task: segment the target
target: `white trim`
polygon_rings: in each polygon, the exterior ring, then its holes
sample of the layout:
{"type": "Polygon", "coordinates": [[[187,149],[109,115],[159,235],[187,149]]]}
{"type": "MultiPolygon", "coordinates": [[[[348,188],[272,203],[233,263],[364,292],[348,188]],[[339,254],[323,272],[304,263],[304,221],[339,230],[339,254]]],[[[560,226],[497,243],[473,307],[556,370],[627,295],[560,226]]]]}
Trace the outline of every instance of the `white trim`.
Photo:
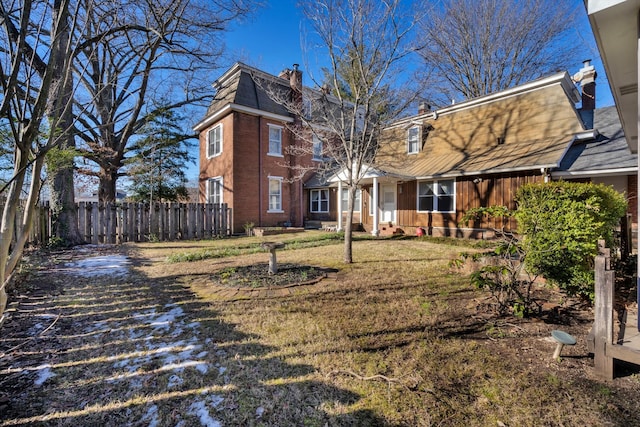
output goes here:
{"type": "Polygon", "coordinates": [[[446,178],[454,179],[458,177],[465,177],[479,175],[495,174],[526,171],[538,171],[544,168],[545,169],[557,168],[560,165],[557,163],[552,163],[548,164],[531,165],[515,168],[493,169],[474,171],[470,171],[451,173],[447,173],[435,175],[416,176],[414,180],[423,180],[448,179],[446,178]]]}
{"type": "Polygon", "coordinates": [[[393,182],[393,183],[386,182],[380,184],[380,191],[382,198],[379,197],[379,204],[380,220],[378,221],[385,223],[389,222],[397,225],[397,183],[393,182]],[[385,210],[384,207],[385,203],[384,198],[384,188],[386,187],[392,189],[393,195],[393,209],[389,211],[385,210]],[[391,212],[391,221],[382,218],[385,212],[391,212]]]}
{"type": "Polygon", "coordinates": [[[223,123],[219,123],[208,129],[206,133],[206,154],[207,160],[218,156],[222,154],[223,150],[223,142],[224,130],[223,123]],[[218,127],[220,130],[219,151],[214,153],[210,153],[210,136],[211,132],[215,131],[218,127]]]}
{"type": "Polygon", "coordinates": [[[267,155],[272,156],[280,157],[284,157],[283,154],[283,135],[284,127],[279,125],[269,123],[267,124],[268,130],[268,150],[267,155]],[[279,135],[280,135],[279,142],[279,151],[271,151],[271,133],[272,129],[280,130],[279,135]]]}
{"type": "Polygon", "coordinates": [[[373,193],[371,206],[373,207],[373,224],[371,234],[375,236],[379,236],[379,203],[378,184],[378,180],[377,175],[373,177],[372,193],[373,193]]]}
{"type": "Polygon", "coordinates": [[[224,180],[223,176],[218,176],[214,177],[211,177],[207,179],[206,184],[206,199],[207,203],[215,203],[210,200],[211,194],[211,182],[216,181],[220,183],[220,199],[219,203],[221,204],[224,203],[224,180]]]}
{"type": "MultiPolygon", "coordinates": [[[[356,200],[354,200],[354,213],[356,212],[361,213],[362,209],[362,191],[359,187],[356,190],[356,200]],[[358,193],[360,196],[360,203],[356,206],[357,197],[358,193]]],[[[342,204],[343,200],[342,198],[342,194],[340,194],[340,208],[342,212],[346,212],[349,208],[343,209],[342,204]]],[[[348,187],[342,187],[342,192],[349,191],[348,187]]],[[[347,202],[348,204],[348,199],[347,202]]]]}
{"type": "Polygon", "coordinates": [[[449,178],[450,179],[443,179],[439,180],[435,179],[429,180],[421,180],[417,181],[416,186],[416,204],[415,208],[417,213],[455,213],[456,211],[457,180],[453,179],[449,178]],[[420,210],[420,183],[430,183],[434,184],[434,195],[433,193],[434,207],[438,208],[437,207],[437,202],[439,195],[437,186],[439,185],[439,181],[453,181],[452,192],[452,206],[453,210],[449,210],[445,211],[437,209],[429,210],[420,210]]]}
{"type": "Polygon", "coordinates": [[[420,142],[421,131],[421,127],[417,125],[410,127],[407,131],[407,154],[410,155],[418,154],[420,150],[419,142],[420,142]],[[416,147],[415,151],[411,151],[411,131],[413,130],[416,129],[417,133],[415,143],[416,147]]]}
{"type": "Polygon", "coordinates": [[[630,168],[612,169],[595,170],[581,171],[551,171],[552,178],[559,177],[581,177],[604,176],[610,176],[635,175],[639,170],[635,167],[628,167],[630,168]]]}
{"type": "Polygon", "coordinates": [[[315,189],[309,189],[309,211],[312,213],[328,213],[330,210],[330,192],[328,188],[319,188],[315,189]],[[313,201],[312,194],[316,192],[322,195],[322,192],[326,192],[326,196],[327,208],[326,210],[320,210],[322,203],[323,199],[321,198],[318,199],[318,210],[313,210],[313,201]]]}
{"type": "Polygon", "coordinates": [[[268,200],[267,204],[268,208],[267,213],[282,213],[285,211],[282,209],[283,201],[283,193],[282,186],[283,178],[276,176],[268,176],[268,183],[267,187],[268,191],[268,200]],[[275,209],[271,209],[271,190],[270,185],[272,180],[279,182],[279,208],[275,209]]]}
{"type": "Polygon", "coordinates": [[[294,118],[260,110],[255,108],[243,106],[235,103],[229,103],[211,115],[207,117],[193,127],[193,131],[200,131],[219,119],[221,117],[233,111],[241,112],[257,116],[261,116],[266,118],[289,123],[294,122],[294,118]]]}

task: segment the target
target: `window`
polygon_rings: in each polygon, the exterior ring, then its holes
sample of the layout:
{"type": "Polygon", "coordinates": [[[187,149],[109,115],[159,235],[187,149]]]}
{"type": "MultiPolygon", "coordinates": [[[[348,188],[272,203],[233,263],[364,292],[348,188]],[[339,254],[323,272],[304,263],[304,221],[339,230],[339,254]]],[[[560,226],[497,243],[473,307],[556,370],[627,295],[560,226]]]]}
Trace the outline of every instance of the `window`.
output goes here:
{"type": "Polygon", "coordinates": [[[454,212],[455,180],[442,180],[440,181],[426,181],[418,182],[418,211],[449,212],[454,212]]]}
{"type": "Polygon", "coordinates": [[[418,153],[419,149],[419,137],[420,131],[418,126],[409,129],[408,131],[407,150],[408,154],[413,154],[418,153]]]}
{"type": "MultiPolygon", "coordinates": [[[[361,208],[361,193],[362,193],[361,189],[357,189],[355,194],[354,207],[354,212],[360,212],[361,208]]],[[[344,188],[343,187],[341,201],[342,199],[342,211],[347,211],[348,209],[348,189],[344,188]]]]}
{"type": "Polygon", "coordinates": [[[282,156],[282,127],[277,126],[269,125],[269,150],[268,154],[273,155],[282,156]]]}
{"type": "Polygon", "coordinates": [[[223,203],[223,181],[222,177],[217,177],[215,178],[211,178],[207,180],[207,202],[210,203],[219,204],[223,203]]]}
{"type": "Polygon", "coordinates": [[[269,177],[269,205],[268,212],[282,212],[282,178],[278,177],[269,177]]]}
{"type": "Polygon", "coordinates": [[[318,190],[311,190],[310,195],[310,211],[314,213],[329,212],[329,189],[320,189],[318,190]]]}
{"type": "Polygon", "coordinates": [[[322,140],[315,135],[313,135],[313,153],[312,160],[318,161],[322,161],[323,159],[322,155],[323,153],[323,145],[322,140]]]}
{"type": "Polygon", "coordinates": [[[213,157],[221,154],[222,150],[222,124],[219,124],[207,132],[207,157],[213,157]]]}

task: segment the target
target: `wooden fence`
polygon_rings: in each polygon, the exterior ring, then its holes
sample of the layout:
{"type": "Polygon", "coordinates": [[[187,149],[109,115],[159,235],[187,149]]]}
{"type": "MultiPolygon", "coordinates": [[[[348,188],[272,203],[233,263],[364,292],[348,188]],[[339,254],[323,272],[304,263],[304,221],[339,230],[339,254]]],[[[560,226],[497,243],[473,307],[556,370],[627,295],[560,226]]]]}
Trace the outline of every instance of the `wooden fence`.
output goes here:
{"type": "MultiPolygon", "coordinates": [[[[143,203],[118,203],[79,202],[77,206],[78,212],[78,227],[86,242],[93,244],[154,241],[168,241],[194,239],[203,239],[230,235],[233,228],[231,210],[226,204],[184,203],[155,203],[151,205],[143,203]]],[[[49,242],[51,237],[51,214],[48,203],[40,206],[34,220],[35,221],[30,238],[30,243],[41,244],[49,242]]]]}

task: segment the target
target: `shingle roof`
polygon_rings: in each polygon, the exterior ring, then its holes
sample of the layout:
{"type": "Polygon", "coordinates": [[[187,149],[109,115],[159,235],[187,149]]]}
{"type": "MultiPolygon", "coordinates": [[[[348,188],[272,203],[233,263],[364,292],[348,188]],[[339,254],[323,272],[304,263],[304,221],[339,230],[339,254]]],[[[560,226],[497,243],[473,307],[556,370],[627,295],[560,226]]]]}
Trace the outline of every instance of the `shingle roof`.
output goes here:
{"type": "Polygon", "coordinates": [[[579,174],[586,175],[590,172],[595,172],[607,170],[637,168],[637,155],[630,152],[615,106],[595,109],[594,126],[599,134],[595,139],[575,142],[566,154],[559,167],[560,173],[579,174]]]}
{"type": "Polygon", "coordinates": [[[197,129],[207,122],[207,118],[223,110],[226,106],[231,105],[239,106],[257,110],[264,112],[286,117],[293,117],[286,107],[274,100],[270,92],[287,94],[289,90],[289,81],[263,72],[259,70],[241,63],[237,63],[213,84],[217,92],[208,108],[205,118],[195,127],[197,129]]]}
{"type": "Polygon", "coordinates": [[[494,97],[486,103],[476,103],[466,108],[448,109],[446,114],[433,114],[419,120],[423,135],[423,145],[417,154],[407,154],[406,141],[408,128],[412,124],[387,129],[383,135],[381,148],[376,161],[376,167],[392,173],[408,175],[419,178],[442,176],[455,176],[539,169],[557,166],[577,132],[584,131],[573,103],[565,91],[563,79],[559,77],[548,84],[526,91],[503,97],[494,97]]]}

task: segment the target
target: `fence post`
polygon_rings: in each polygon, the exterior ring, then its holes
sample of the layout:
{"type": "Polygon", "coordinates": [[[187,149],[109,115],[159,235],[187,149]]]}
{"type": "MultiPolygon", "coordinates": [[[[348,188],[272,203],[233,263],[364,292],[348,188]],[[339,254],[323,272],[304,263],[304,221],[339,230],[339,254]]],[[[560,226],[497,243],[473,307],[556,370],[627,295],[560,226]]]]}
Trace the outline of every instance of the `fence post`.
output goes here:
{"type": "Polygon", "coordinates": [[[595,259],[595,317],[593,329],[594,341],[594,366],[597,375],[604,379],[608,380],[613,379],[614,374],[613,369],[613,358],[607,354],[607,346],[613,345],[613,309],[615,272],[611,270],[610,259],[610,249],[604,247],[604,241],[600,240],[598,243],[598,254],[595,259]]]}

